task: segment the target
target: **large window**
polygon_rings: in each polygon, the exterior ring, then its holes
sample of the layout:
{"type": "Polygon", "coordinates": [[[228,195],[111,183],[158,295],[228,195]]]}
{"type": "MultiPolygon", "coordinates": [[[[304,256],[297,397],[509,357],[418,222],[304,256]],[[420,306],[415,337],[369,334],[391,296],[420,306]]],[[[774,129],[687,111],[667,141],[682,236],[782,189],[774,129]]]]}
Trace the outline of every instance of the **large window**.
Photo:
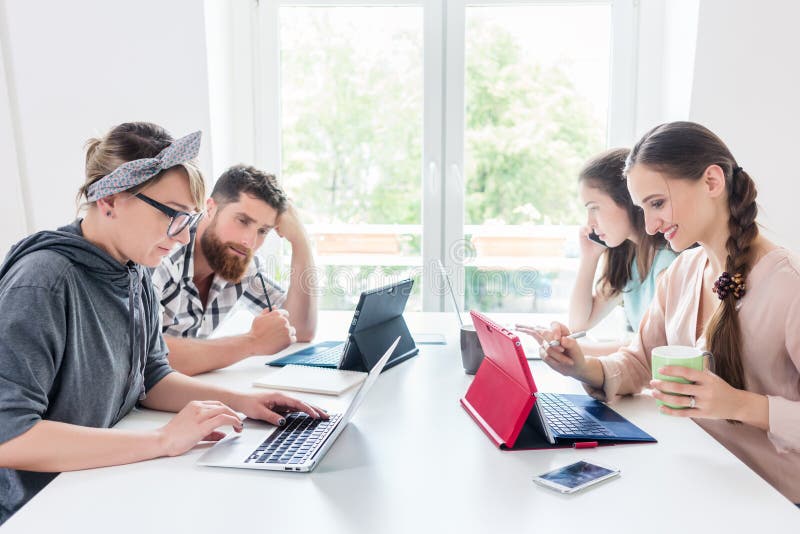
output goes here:
{"type": "Polygon", "coordinates": [[[421,196],[423,85],[423,9],[417,6],[283,6],[279,8],[282,171],[284,185],[301,210],[315,242],[322,294],[321,307],[351,309],[362,290],[385,284],[400,277],[417,278],[409,309],[420,309],[421,225],[421,196]]]}
{"type": "Polygon", "coordinates": [[[464,258],[466,307],[490,311],[536,312],[565,311],[577,266],[574,242],[576,224],[585,218],[577,196],[576,176],[583,162],[606,146],[611,34],[611,5],[467,6],[465,43],[466,49],[464,159],[464,237],[472,254],[464,258]]]}
{"type": "Polygon", "coordinates": [[[374,1],[283,0],[260,3],[262,44],[256,58],[262,68],[262,98],[276,97],[280,105],[263,107],[260,124],[280,145],[278,162],[283,184],[301,211],[314,240],[323,309],[352,309],[360,291],[409,276],[417,283],[408,309],[438,310],[447,306],[435,262],[441,259],[452,276],[460,303],[487,311],[565,311],[577,263],[576,231],[585,216],[577,198],[576,173],[586,158],[623,138],[632,124],[632,62],[621,51],[630,45],[634,19],[632,2],[533,2],[445,0],[374,1]]]}

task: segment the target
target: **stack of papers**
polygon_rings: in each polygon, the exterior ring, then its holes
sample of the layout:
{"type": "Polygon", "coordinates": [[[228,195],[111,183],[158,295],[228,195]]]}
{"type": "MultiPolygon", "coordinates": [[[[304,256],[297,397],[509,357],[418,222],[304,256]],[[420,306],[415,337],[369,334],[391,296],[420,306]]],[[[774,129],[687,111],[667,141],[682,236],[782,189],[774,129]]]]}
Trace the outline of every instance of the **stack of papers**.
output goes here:
{"type": "Polygon", "coordinates": [[[338,395],[365,380],[368,373],[362,372],[297,365],[286,365],[271,372],[255,380],[253,385],[260,387],[334,395],[338,395]]]}

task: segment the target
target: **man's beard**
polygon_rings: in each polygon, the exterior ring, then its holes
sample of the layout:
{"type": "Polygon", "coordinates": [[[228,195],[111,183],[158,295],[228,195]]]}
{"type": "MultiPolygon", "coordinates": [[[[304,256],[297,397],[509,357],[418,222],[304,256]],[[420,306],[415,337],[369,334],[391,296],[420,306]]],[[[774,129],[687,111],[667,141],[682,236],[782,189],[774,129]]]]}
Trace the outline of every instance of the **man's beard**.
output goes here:
{"type": "Polygon", "coordinates": [[[232,242],[221,242],[214,231],[215,225],[212,223],[203,234],[200,240],[201,249],[209,265],[215,273],[225,280],[235,283],[239,283],[242,279],[253,257],[253,250],[243,247],[232,242]],[[228,248],[244,253],[246,257],[238,256],[228,248]]]}

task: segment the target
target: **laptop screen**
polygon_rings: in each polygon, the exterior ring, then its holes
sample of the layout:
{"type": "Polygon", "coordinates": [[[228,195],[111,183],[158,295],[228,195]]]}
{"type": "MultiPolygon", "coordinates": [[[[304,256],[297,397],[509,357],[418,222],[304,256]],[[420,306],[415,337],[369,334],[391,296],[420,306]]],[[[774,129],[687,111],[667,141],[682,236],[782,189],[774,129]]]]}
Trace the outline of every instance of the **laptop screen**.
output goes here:
{"type": "Polygon", "coordinates": [[[368,376],[353,399],[343,418],[344,425],[351,418],[362,402],[367,393],[377,379],[386,364],[394,352],[400,341],[400,336],[395,340],[369,372],[368,376]]]}

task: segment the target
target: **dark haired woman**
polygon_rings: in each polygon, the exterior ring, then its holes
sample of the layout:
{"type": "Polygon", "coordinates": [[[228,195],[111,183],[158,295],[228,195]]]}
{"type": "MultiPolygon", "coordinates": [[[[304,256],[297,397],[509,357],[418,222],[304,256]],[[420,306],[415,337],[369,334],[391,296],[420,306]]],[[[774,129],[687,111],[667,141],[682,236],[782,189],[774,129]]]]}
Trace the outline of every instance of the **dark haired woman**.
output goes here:
{"type": "Polygon", "coordinates": [[[560,339],[562,346],[541,351],[544,361],[563,374],[579,379],[595,397],[611,400],[618,395],[638,393],[645,387],[652,386],[656,398],[682,408],[659,407],[663,414],[691,418],[793,502],[800,503],[800,261],[795,254],[768,241],[757,229],[756,185],[719,138],[701,125],[685,122],[663,124],[648,132],[633,149],[626,164],[628,187],[634,202],[643,208],[648,234],[662,233],[674,250],[682,251],[699,242],[700,247],[682,253],[658,283],[657,294],[640,325],[638,334],[631,346],[602,358],[585,357],[579,345],[565,336],[569,331],[565,325],[555,325],[545,339],[560,339]],[[659,370],[660,374],[685,378],[688,384],[651,380],[650,359],[652,348],[665,345],[689,345],[713,352],[714,372],[668,366],[659,370]]]}
{"type": "MultiPolygon", "coordinates": [[[[587,210],[587,225],[580,230],[579,242],[581,258],[570,304],[568,323],[572,331],[587,330],[595,326],[621,303],[628,325],[635,331],[655,294],[656,282],[661,273],[672,263],[676,256],[661,235],[647,235],[642,211],[631,200],[623,173],[629,149],[619,148],[602,153],[587,162],[579,175],[580,196],[587,210]],[[602,275],[595,285],[594,281],[598,264],[603,259],[602,275]],[[589,237],[593,234],[604,243],[598,243],[589,237]]],[[[584,350],[593,354],[605,354],[616,351],[623,344],[621,340],[609,343],[582,343],[584,350]]],[[[540,337],[536,328],[517,325],[518,330],[540,337]]]]}

